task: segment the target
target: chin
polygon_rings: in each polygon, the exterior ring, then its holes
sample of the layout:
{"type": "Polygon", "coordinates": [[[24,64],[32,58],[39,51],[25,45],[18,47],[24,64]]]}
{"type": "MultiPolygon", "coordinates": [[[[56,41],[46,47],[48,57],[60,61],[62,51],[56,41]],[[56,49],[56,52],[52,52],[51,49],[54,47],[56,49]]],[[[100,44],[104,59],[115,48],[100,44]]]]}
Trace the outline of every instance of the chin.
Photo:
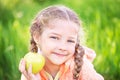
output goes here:
{"type": "Polygon", "coordinates": [[[52,63],[56,65],[61,65],[65,63],[65,61],[53,61],[52,63]]]}

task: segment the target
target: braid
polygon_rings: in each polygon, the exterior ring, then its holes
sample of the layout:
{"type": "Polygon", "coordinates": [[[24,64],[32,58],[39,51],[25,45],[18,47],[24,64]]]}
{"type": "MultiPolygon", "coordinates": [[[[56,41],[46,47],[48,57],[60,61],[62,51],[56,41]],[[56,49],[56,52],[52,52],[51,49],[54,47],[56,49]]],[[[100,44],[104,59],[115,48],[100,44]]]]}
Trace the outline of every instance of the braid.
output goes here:
{"type": "Polygon", "coordinates": [[[74,60],[75,64],[73,74],[73,78],[74,80],[78,80],[80,71],[81,71],[82,66],[83,62],[83,59],[84,51],[83,47],[78,44],[77,43],[75,50],[75,55],[74,60]]]}
{"type": "Polygon", "coordinates": [[[35,42],[33,38],[31,38],[30,45],[31,43],[30,50],[32,52],[37,52],[38,50],[38,49],[35,42]]]}
{"type": "Polygon", "coordinates": [[[35,19],[31,26],[30,30],[31,36],[30,45],[31,43],[30,48],[31,53],[32,52],[36,52],[37,53],[38,52],[38,48],[35,41],[34,40],[33,36],[35,36],[33,35],[38,33],[39,34],[43,31],[41,29],[41,25],[42,24],[38,23],[35,19]]]}

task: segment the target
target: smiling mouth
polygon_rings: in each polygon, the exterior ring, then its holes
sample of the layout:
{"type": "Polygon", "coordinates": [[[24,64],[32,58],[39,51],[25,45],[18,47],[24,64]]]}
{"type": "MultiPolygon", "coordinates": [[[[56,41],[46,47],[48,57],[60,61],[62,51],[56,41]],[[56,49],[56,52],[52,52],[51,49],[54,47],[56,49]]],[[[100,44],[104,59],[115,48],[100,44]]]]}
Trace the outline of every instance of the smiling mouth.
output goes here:
{"type": "Polygon", "coordinates": [[[66,54],[54,53],[52,53],[58,56],[62,56],[60,57],[64,56],[68,56],[66,54]]]}

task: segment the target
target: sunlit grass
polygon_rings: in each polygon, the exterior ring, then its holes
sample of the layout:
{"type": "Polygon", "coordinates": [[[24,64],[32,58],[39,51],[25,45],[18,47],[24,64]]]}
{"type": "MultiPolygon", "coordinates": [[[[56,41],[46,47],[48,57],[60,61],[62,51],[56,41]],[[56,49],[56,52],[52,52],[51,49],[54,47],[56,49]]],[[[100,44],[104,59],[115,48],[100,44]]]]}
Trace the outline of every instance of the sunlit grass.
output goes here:
{"type": "MultiPolygon", "coordinates": [[[[62,4],[64,3],[64,5],[68,6],[77,12],[84,24],[83,28],[84,27],[86,29],[87,33],[87,38],[86,45],[89,47],[94,49],[97,55],[93,63],[97,72],[98,72],[104,76],[105,80],[119,80],[120,70],[120,53],[119,55],[120,49],[120,36],[119,38],[120,32],[120,17],[119,13],[120,13],[119,9],[119,5],[120,1],[116,0],[117,1],[110,0],[102,1],[104,0],[100,0],[94,1],[96,0],[92,0],[86,1],[88,0],[81,0],[79,3],[79,0],[72,1],[72,2],[69,0],[63,0],[59,1],[55,0],[58,1],[53,3],[57,3],[62,4]]],[[[22,1],[21,2],[17,1],[18,6],[14,6],[15,4],[16,3],[11,4],[14,9],[8,8],[9,6],[6,5],[6,10],[11,9],[7,12],[9,12],[10,10],[14,17],[14,20],[12,21],[7,17],[10,17],[6,15],[9,22],[5,22],[8,24],[3,23],[1,18],[0,21],[0,66],[0,80],[19,80],[20,76],[20,73],[18,69],[18,65],[21,58],[28,52],[30,36],[29,29],[31,23],[33,18],[37,13],[39,10],[48,5],[53,4],[51,3],[44,3],[44,6],[42,6],[37,3],[29,1],[25,3],[21,3],[22,1]]],[[[9,3],[7,2],[5,1],[5,3],[9,3]]],[[[5,16],[2,17],[5,18],[5,16]]],[[[7,14],[9,13],[4,13],[7,14]]]]}

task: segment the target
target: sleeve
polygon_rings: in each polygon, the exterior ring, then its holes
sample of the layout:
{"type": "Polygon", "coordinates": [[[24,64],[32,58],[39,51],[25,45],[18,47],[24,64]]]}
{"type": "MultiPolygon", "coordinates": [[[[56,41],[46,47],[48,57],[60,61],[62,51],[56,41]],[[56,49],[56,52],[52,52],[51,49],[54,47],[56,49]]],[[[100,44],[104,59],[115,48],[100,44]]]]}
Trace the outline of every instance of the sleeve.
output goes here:
{"type": "Polygon", "coordinates": [[[80,73],[80,79],[78,80],[104,80],[104,79],[100,74],[95,71],[97,70],[95,70],[93,65],[92,62],[94,59],[96,55],[94,51],[93,50],[86,47],[85,48],[85,56],[83,58],[83,63],[84,61],[81,72],[80,73]]]}

